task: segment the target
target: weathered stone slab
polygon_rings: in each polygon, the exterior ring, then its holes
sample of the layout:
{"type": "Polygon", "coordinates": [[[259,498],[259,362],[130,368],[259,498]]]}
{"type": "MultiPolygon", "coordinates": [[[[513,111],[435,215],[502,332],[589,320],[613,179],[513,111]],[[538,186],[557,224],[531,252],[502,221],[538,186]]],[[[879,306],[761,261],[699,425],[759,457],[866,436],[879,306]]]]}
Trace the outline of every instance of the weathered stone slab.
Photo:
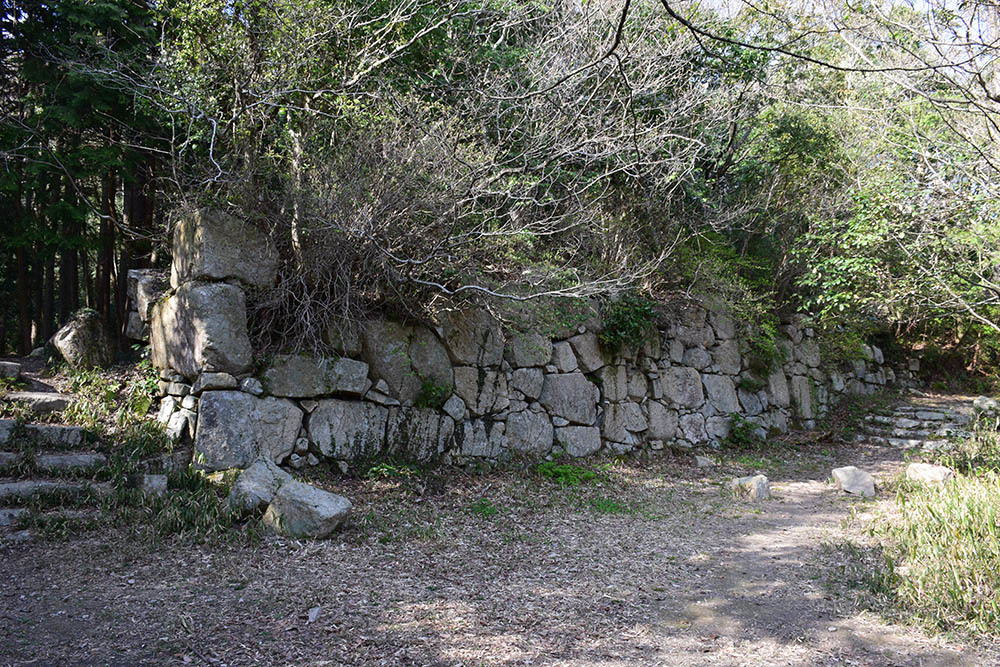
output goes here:
{"type": "Polygon", "coordinates": [[[89,368],[109,366],[114,360],[114,354],[101,317],[96,311],[89,309],[81,309],[72,315],[69,321],[61,327],[51,339],[51,344],[71,368],[89,368]]]}
{"type": "Polygon", "coordinates": [[[17,391],[19,392],[8,392],[3,399],[22,404],[30,411],[36,414],[46,414],[63,411],[76,399],[72,396],[50,392],[17,391]]]}
{"type": "Polygon", "coordinates": [[[302,423],[303,413],[291,400],[272,397],[258,398],[244,392],[225,390],[203,392],[199,407],[199,415],[194,445],[194,462],[200,468],[212,471],[236,468],[245,468],[260,455],[277,462],[291,454],[302,423]]]}
{"type": "Polygon", "coordinates": [[[765,475],[754,475],[733,479],[730,483],[730,488],[736,497],[743,498],[752,502],[756,502],[768,499],[770,495],[769,481],[765,475]]]}
{"type": "Polygon", "coordinates": [[[441,317],[441,327],[445,345],[454,364],[470,366],[498,366],[503,358],[504,340],[498,323],[489,313],[481,309],[445,311],[441,317]]]}
{"type": "Polygon", "coordinates": [[[266,527],[278,534],[290,537],[320,539],[328,537],[349,517],[352,507],[350,501],[342,496],[325,491],[301,482],[292,480],[282,484],[275,494],[265,513],[262,521],[266,527]]]}
{"type": "Polygon", "coordinates": [[[701,376],[696,369],[684,367],[672,367],[665,376],[666,380],[665,388],[668,397],[678,406],[689,408],[699,408],[704,402],[704,394],[701,376]]]}
{"type": "Polygon", "coordinates": [[[380,452],[384,446],[388,416],[388,409],[368,402],[328,399],[319,401],[318,405],[308,417],[307,424],[310,439],[319,449],[322,454],[340,460],[354,460],[372,456],[380,452]]]}
{"type": "Polygon", "coordinates": [[[4,361],[0,361],[0,378],[11,380],[16,380],[19,378],[21,371],[21,364],[14,362],[4,361]]]}
{"type": "Polygon", "coordinates": [[[570,373],[578,370],[579,366],[571,345],[567,341],[558,342],[553,345],[552,359],[552,363],[561,373],[570,373]]]}
{"type": "Polygon", "coordinates": [[[875,495],[874,480],[870,474],[853,466],[847,466],[834,469],[832,475],[838,488],[850,494],[871,497],[875,495]]]}
{"type": "Polygon", "coordinates": [[[540,402],[547,408],[550,414],[561,417],[576,424],[589,425],[593,424],[597,416],[597,404],[600,394],[598,388],[581,373],[569,373],[567,374],[549,374],[545,376],[540,402]]]}
{"type": "Polygon", "coordinates": [[[795,409],[797,416],[802,419],[812,419],[816,416],[813,408],[812,385],[810,378],[803,376],[794,376],[791,381],[790,390],[791,398],[791,402],[795,409]]]}
{"type": "Polygon", "coordinates": [[[707,399],[718,413],[725,415],[739,412],[740,408],[735,386],[731,378],[727,376],[706,374],[702,376],[707,395],[707,399]]]}
{"type": "Polygon", "coordinates": [[[129,269],[127,276],[127,292],[133,308],[138,313],[141,323],[148,323],[152,313],[152,307],[163,295],[169,288],[169,277],[168,272],[157,269],[129,269]]]}
{"type": "Polygon", "coordinates": [[[434,460],[446,451],[451,444],[454,433],[454,420],[434,409],[426,408],[404,407],[390,409],[387,421],[385,444],[385,453],[410,461],[427,461],[434,460]]]}
{"type": "Polygon", "coordinates": [[[605,356],[600,346],[599,338],[594,332],[588,332],[574,336],[568,340],[576,355],[579,366],[584,372],[593,372],[598,370],[606,364],[605,356]]]}
{"type": "Polygon", "coordinates": [[[540,368],[519,368],[512,372],[511,377],[510,388],[519,391],[529,400],[537,399],[541,394],[544,383],[544,371],[540,368]]]}
{"type": "Polygon", "coordinates": [[[601,448],[600,428],[584,426],[566,426],[560,428],[556,428],[554,436],[556,442],[562,445],[569,455],[575,457],[587,456],[596,452],[601,448]]]}
{"type": "Polygon", "coordinates": [[[455,432],[455,439],[456,451],[463,456],[494,459],[500,458],[507,448],[506,429],[504,422],[491,422],[483,420],[468,420],[459,425],[455,432]]]}
{"type": "Polygon", "coordinates": [[[337,393],[361,397],[371,386],[371,382],[368,378],[368,363],[346,358],[333,359],[300,355],[277,355],[262,376],[267,390],[272,395],[285,397],[304,398],[337,393]]]}
{"type": "Polygon", "coordinates": [[[543,456],[549,453],[552,449],[554,434],[553,427],[547,415],[526,410],[509,414],[506,421],[506,438],[511,449],[520,452],[543,456]]]}
{"type": "Polygon", "coordinates": [[[906,475],[907,479],[927,484],[940,484],[950,479],[954,476],[954,472],[945,466],[922,463],[911,463],[906,470],[906,475]]]}
{"type": "Polygon", "coordinates": [[[229,505],[243,515],[256,511],[264,510],[271,502],[281,485],[293,479],[290,474],[280,468],[268,458],[260,457],[255,460],[237,479],[232,488],[228,498],[229,505]]]}
{"type": "Polygon", "coordinates": [[[191,393],[195,395],[200,395],[203,391],[214,390],[236,389],[239,385],[237,379],[229,373],[206,372],[199,375],[192,386],[191,393]]]}
{"type": "Polygon", "coordinates": [[[203,371],[239,374],[250,368],[252,353],[247,331],[245,296],[242,290],[232,285],[221,283],[188,283],[180,286],[174,295],[157,303],[154,307],[150,330],[151,354],[155,368],[172,368],[191,380],[203,371]]]}
{"type": "Polygon", "coordinates": [[[36,456],[35,461],[36,465],[40,470],[52,472],[85,471],[93,469],[107,464],[107,458],[101,453],[59,453],[57,454],[41,454],[36,456]]]}
{"type": "Polygon", "coordinates": [[[540,367],[546,365],[552,357],[552,344],[548,337],[534,332],[518,332],[508,340],[504,352],[504,357],[513,367],[518,368],[540,367]]]}
{"type": "Polygon", "coordinates": [[[175,288],[186,282],[196,280],[238,280],[250,286],[262,288],[271,286],[276,278],[279,258],[277,252],[267,235],[254,225],[243,222],[220,211],[201,209],[185,216],[174,227],[170,284],[175,288]]]}
{"type": "Polygon", "coordinates": [[[705,418],[699,413],[692,413],[680,417],[679,422],[680,431],[684,438],[694,444],[700,443],[708,441],[708,435],[705,426],[705,418]]]}
{"type": "Polygon", "coordinates": [[[454,371],[455,384],[454,389],[456,395],[463,399],[470,412],[475,416],[482,416],[504,411],[509,405],[509,397],[506,376],[503,372],[493,369],[474,367],[456,367],[454,371]]]}
{"type": "Polygon", "coordinates": [[[742,367],[742,359],[738,343],[734,340],[726,340],[718,344],[712,351],[713,368],[715,372],[724,374],[733,375],[739,374],[742,367]]]}
{"type": "Polygon", "coordinates": [[[647,437],[652,440],[670,441],[675,437],[678,425],[678,416],[676,411],[669,408],[658,401],[650,401],[647,403],[648,421],[648,428],[647,437]]]}

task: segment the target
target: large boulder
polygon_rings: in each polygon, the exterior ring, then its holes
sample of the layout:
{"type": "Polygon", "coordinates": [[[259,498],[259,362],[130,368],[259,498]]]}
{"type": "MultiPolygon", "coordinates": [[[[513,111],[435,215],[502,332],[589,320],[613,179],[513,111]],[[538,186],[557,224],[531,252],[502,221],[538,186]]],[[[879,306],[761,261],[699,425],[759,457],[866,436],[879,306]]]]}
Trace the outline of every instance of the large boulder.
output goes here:
{"type": "Polygon", "coordinates": [[[374,320],[365,323],[361,335],[364,356],[370,366],[374,378],[384,380],[389,389],[389,394],[405,404],[412,404],[418,397],[426,382],[444,389],[451,389],[454,381],[450,360],[444,346],[434,333],[423,327],[413,327],[386,320],[374,320]]]}
{"type": "Polygon", "coordinates": [[[170,285],[176,287],[191,280],[238,280],[250,286],[263,288],[272,285],[276,277],[279,257],[268,236],[254,226],[221,212],[208,209],[202,209],[185,216],[176,225],[174,231],[170,285]]]}
{"type": "Polygon", "coordinates": [[[602,443],[599,428],[586,426],[568,426],[555,429],[555,441],[563,446],[567,454],[574,457],[581,457],[590,455],[597,452],[600,448],[602,443]]]}
{"type": "Polygon", "coordinates": [[[945,482],[954,476],[954,471],[944,466],[917,462],[909,464],[905,472],[907,480],[919,482],[926,484],[939,484],[945,482]]]}
{"type": "Polygon", "coordinates": [[[741,411],[734,383],[730,377],[722,375],[706,375],[702,376],[709,402],[717,413],[727,415],[741,411]]]}
{"type": "Polygon", "coordinates": [[[470,309],[459,311],[446,311],[441,316],[441,327],[445,344],[452,360],[456,365],[477,366],[492,366],[499,365],[503,358],[504,346],[504,339],[498,323],[487,311],[479,309],[470,309]]]}
{"type": "Polygon", "coordinates": [[[127,293],[133,308],[137,312],[141,322],[147,323],[152,315],[152,309],[155,304],[169,288],[169,276],[165,270],[155,269],[130,269],[127,275],[127,293]]]}
{"type": "Polygon", "coordinates": [[[611,403],[605,406],[602,416],[601,433],[604,439],[613,442],[629,444],[635,444],[640,440],[636,434],[646,430],[648,425],[639,405],[633,402],[624,402],[622,403],[611,403]]]}
{"type": "Polygon", "coordinates": [[[668,441],[673,440],[676,434],[678,425],[678,415],[676,411],[668,408],[658,401],[649,401],[647,404],[648,418],[648,430],[647,435],[649,439],[654,440],[668,441]]]}
{"type": "Polygon", "coordinates": [[[333,359],[300,355],[277,355],[263,375],[263,381],[269,393],[276,396],[305,398],[337,393],[361,397],[370,388],[371,383],[368,377],[368,364],[347,358],[333,359]]]}
{"type": "Polygon", "coordinates": [[[355,460],[370,457],[380,452],[385,442],[389,409],[369,402],[328,399],[321,400],[309,415],[307,423],[309,438],[320,450],[322,454],[340,460],[355,460]]]}
{"type": "Polygon", "coordinates": [[[506,421],[506,435],[508,443],[511,449],[520,452],[543,456],[549,453],[552,447],[554,434],[553,427],[547,415],[543,413],[526,410],[509,414],[506,421]]]}
{"type": "Polygon", "coordinates": [[[201,372],[223,372],[237,375],[249,369],[252,361],[252,351],[247,331],[245,294],[237,287],[223,283],[187,283],[180,286],[172,296],[157,303],[154,307],[150,330],[152,364],[158,369],[171,368],[192,380],[201,372]]]}
{"type": "Polygon", "coordinates": [[[590,425],[595,422],[597,415],[597,403],[599,399],[599,389],[581,373],[569,373],[567,374],[549,374],[545,376],[540,402],[545,406],[552,415],[561,417],[575,424],[590,425]]]}
{"type": "Polygon", "coordinates": [[[68,365],[74,368],[88,368],[109,366],[113,361],[113,351],[100,316],[96,311],[89,309],[81,309],[72,315],[68,322],[51,338],[51,344],[68,365]]]}
{"type": "Polygon", "coordinates": [[[352,508],[350,501],[342,496],[325,491],[295,480],[283,483],[275,494],[263,517],[263,524],[275,533],[289,537],[321,539],[328,537],[348,518],[352,508]]]}
{"type": "Polygon", "coordinates": [[[258,398],[244,392],[226,390],[204,392],[199,403],[198,419],[194,445],[196,466],[211,471],[248,467],[257,457],[265,457],[274,462],[279,462],[292,453],[303,419],[303,412],[290,400],[272,397],[258,398]]]}
{"type": "Polygon", "coordinates": [[[253,462],[236,480],[229,494],[228,501],[230,507],[243,516],[256,511],[264,510],[271,502],[278,489],[285,483],[293,479],[291,475],[284,471],[268,458],[260,457],[253,462]]]}

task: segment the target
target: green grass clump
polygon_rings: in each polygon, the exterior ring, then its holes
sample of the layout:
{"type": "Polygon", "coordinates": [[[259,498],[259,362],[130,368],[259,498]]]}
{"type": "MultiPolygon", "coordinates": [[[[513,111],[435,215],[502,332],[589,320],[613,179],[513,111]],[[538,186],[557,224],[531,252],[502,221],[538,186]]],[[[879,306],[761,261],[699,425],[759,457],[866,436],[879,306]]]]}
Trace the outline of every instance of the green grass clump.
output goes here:
{"type": "Polygon", "coordinates": [[[555,461],[542,462],[537,468],[538,475],[552,480],[563,486],[577,486],[594,480],[598,478],[598,473],[590,469],[572,464],[561,464],[555,461]]]}
{"type": "Polygon", "coordinates": [[[887,543],[885,569],[892,584],[892,594],[900,605],[942,630],[956,629],[1000,636],[1000,475],[993,471],[977,476],[958,476],[943,485],[903,485],[897,498],[898,517],[884,522],[878,533],[887,543]]]}

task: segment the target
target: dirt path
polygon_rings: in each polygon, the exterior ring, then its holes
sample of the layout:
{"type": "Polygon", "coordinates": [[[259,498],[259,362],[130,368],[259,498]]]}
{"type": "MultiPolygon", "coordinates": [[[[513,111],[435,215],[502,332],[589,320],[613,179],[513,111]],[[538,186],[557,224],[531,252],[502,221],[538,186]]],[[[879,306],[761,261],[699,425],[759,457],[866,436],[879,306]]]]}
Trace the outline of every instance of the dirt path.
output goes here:
{"type": "Polygon", "coordinates": [[[845,540],[844,518],[870,511],[873,502],[845,497],[826,483],[831,467],[850,463],[886,477],[902,466],[901,451],[883,446],[832,447],[819,442],[767,459],[733,458],[707,471],[694,468],[689,456],[615,465],[599,484],[564,489],[530,474],[452,474],[440,488],[440,480],[342,482],[340,489],[356,501],[355,521],[336,539],[321,543],[270,541],[251,546],[150,543],[120,531],[0,550],[0,663],[19,664],[627,665],[1000,665],[997,647],[948,642],[858,611],[849,596],[837,595],[837,570],[831,566],[823,544],[845,540]],[[721,490],[726,480],[758,469],[770,475],[775,498],[757,506],[735,502],[721,490]]]}

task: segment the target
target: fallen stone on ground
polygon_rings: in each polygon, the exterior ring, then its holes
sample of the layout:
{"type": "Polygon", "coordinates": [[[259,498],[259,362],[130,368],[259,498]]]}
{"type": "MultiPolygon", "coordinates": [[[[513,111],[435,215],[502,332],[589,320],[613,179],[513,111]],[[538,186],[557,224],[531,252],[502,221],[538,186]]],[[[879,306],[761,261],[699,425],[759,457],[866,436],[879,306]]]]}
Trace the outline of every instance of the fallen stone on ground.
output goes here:
{"type": "Polygon", "coordinates": [[[343,497],[317,488],[304,483],[292,480],[281,485],[267,509],[263,518],[264,525],[276,534],[292,537],[322,539],[330,536],[349,516],[352,506],[349,500],[343,497]]]}
{"type": "Polygon", "coordinates": [[[735,496],[741,498],[754,502],[764,500],[770,498],[770,491],[768,478],[761,474],[751,476],[747,476],[733,479],[730,483],[730,488],[735,496]]]}
{"type": "Polygon", "coordinates": [[[874,478],[868,473],[859,469],[854,466],[847,466],[832,470],[832,475],[836,483],[837,487],[847,493],[854,495],[860,495],[864,497],[872,497],[875,495],[874,482],[874,478]]]}
{"type": "Polygon", "coordinates": [[[0,361],[0,378],[15,380],[19,378],[21,371],[21,364],[14,362],[0,361]]]}
{"type": "Polygon", "coordinates": [[[938,483],[942,483],[955,475],[952,470],[944,466],[924,463],[911,463],[906,470],[906,475],[907,479],[927,484],[938,483]]]}
{"type": "Polygon", "coordinates": [[[96,311],[89,309],[81,309],[72,315],[70,319],[51,339],[52,345],[71,368],[88,368],[109,366],[114,360],[112,349],[100,315],[96,311]]]}
{"type": "Polygon", "coordinates": [[[711,467],[715,465],[715,461],[711,458],[699,455],[696,455],[695,458],[696,467],[700,468],[704,468],[711,467]]]}
{"type": "Polygon", "coordinates": [[[261,456],[253,462],[237,479],[233,486],[228,499],[229,505],[235,510],[245,515],[257,510],[263,510],[270,504],[279,488],[285,483],[292,480],[291,475],[281,469],[272,461],[261,456]]]}

